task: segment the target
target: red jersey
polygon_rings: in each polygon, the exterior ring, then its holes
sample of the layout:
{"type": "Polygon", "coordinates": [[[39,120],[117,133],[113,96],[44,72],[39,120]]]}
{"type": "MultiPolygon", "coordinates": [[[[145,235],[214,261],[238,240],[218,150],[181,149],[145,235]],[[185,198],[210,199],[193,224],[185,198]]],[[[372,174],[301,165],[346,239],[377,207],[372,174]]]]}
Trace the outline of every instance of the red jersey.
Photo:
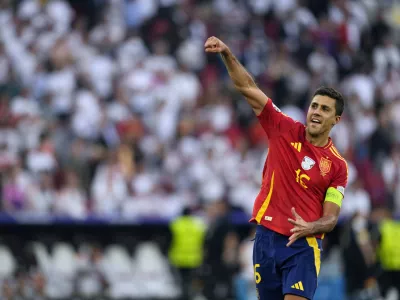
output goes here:
{"type": "Polygon", "coordinates": [[[344,195],[344,190],[347,184],[348,172],[347,163],[340,155],[330,139],[327,145],[323,147],[314,146],[305,139],[306,127],[283,113],[268,99],[267,103],[258,118],[267,135],[269,142],[268,154],[265,162],[261,189],[255,201],[251,220],[281,234],[289,236],[293,225],[288,222],[288,218],[293,218],[290,208],[295,207],[297,213],[307,222],[315,221],[321,218],[323,214],[323,205],[328,187],[334,187],[344,195]]]}

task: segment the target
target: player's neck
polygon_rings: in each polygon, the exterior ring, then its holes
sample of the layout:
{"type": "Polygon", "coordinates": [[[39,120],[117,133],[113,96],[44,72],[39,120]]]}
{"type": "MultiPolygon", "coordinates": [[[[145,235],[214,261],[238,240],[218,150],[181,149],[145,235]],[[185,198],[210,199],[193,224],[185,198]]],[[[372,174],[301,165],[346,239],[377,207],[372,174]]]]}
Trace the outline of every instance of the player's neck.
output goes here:
{"type": "Polygon", "coordinates": [[[329,141],[329,135],[322,135],[314,136],[310,135],[306,130],[306,140],[313,145],[319,147],[323,147],[327,145],[329,141]]]}

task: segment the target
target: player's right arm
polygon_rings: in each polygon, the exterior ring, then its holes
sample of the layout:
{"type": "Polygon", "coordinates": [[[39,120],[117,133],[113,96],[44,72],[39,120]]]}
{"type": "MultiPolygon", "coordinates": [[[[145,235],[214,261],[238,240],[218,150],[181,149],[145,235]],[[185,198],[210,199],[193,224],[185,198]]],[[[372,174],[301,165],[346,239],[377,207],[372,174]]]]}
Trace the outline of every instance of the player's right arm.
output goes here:
{"type": "Polygon", "coordinates": [[[247,71],[224,43],[215,37],[210,37],[205,44],[205,51],[211,53],[220,53],[229,74],[236,88],[248,101],[259,120],[269,139],[270,138],[292,129],[296,122],[292,119],[280,111],[272,102],[257,86],[251,75],[247,71]]]}
{"type": "Polygon", "coordinates": [[[242,65],[230,50],[229,47],[216,37],[209,37],[205,44],[205,51],[211,53],[219,53],[221,56],[236,89],[245,97],[255,113],[258,117],[260,115],[268,101],[268,97],[258,88],[253,78],[242,65]]]}

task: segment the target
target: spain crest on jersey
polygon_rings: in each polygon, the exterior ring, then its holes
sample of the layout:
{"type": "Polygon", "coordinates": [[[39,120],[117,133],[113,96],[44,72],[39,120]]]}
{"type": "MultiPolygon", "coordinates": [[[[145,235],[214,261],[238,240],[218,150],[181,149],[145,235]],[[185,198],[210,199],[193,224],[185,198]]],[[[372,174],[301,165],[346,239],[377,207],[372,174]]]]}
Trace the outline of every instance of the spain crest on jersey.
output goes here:
{"type": "Polygon", "coordinates": [[[332,161],[326,158],[322,157],[320,161],[319,168],[320,166],[321,175],[324,176],[330,171],[331,167],[332,161]]]}

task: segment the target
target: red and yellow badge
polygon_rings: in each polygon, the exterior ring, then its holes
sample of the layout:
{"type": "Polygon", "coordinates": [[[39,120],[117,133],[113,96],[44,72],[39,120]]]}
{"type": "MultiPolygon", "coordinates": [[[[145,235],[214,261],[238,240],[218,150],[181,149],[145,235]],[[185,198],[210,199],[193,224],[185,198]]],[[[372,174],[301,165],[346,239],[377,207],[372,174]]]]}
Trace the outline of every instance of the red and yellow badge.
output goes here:
{"type": "Polygon", "coordinates": [[[321,172],[321,175],[324,176],[330,171],[331,167],[332,161],[326,158],[322,157],[320,161],[319,167],[321,172]]]}

